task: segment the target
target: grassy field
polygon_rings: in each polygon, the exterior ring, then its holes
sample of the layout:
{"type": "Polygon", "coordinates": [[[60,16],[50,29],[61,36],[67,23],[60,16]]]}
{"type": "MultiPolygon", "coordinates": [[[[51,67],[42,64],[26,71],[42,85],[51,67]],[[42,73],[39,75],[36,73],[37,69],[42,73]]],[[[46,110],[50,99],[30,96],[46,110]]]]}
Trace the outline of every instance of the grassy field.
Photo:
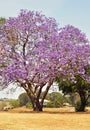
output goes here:
{"type": "Polygon", "coordinates": [[[71,108],[52,109],[44,109],[44,112],[42,113],[35,113],[29,110],[30,109],[21,108],[17,108],[19,109],[14,109],[7,112],[0,112],[0,130],[90,130],[90,111],[83,113],[77,113],[73,112],[73,108],[71,112],[70,109],[71,108]]]}

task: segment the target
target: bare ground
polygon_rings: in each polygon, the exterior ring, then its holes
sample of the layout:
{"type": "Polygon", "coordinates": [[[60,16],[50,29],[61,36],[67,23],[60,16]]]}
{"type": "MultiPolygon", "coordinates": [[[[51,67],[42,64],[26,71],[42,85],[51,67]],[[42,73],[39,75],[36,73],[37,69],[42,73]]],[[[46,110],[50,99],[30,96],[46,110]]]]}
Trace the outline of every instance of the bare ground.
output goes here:
{"type": "Polygon", "coordinates": [[[44,109],[44,112],[42,113],[36,113],[31,111],[31,110],[24,108],[17,108],[19,109],[14,109],[7,112],[0,112],[0,130],[90,130],[90,108],[88,108],[89,111],[82,113],[75,113],[73,108],[63,108],[57,109],[59,108],[53,109],[44,109]]]}

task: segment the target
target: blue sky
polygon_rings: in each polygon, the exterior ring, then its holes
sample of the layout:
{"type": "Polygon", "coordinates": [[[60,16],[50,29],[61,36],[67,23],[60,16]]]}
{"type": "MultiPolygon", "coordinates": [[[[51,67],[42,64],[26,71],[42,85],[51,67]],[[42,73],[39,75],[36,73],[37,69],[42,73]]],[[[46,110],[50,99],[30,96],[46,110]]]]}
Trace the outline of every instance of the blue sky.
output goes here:
{"type": "Polygon", "coordinates": [[[20,11],[20,9],[26,9],[31,10],[42,11],[42,13],[49,17],[53,17],[59,22],[61,27],[65,25],[70,24],[81,29],[82,31],[86,33],[86,34],[90,41],[90,0],[0,0],[0,16],[3,17],[7,18],[9,17],[13,17],[18,15],[20,11]]]}

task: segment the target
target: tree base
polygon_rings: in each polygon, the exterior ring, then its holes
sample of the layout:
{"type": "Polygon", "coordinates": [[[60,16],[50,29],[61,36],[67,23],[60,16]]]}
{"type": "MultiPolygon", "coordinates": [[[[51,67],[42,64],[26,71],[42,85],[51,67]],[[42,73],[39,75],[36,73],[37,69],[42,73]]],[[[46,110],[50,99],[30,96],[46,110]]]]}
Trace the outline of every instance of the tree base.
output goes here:
{"type": "Polygon", "coordinates": [[[36,112],[43,112],[43,110],[41,109],[33,108],[33,111],[36,112]]]}
{"type": "Polygon", "coordinates": [[[80,108],[75,108],[75,111],[78,112],[85,112],[85,107],[83,106],[78,107],[80,108]]]}

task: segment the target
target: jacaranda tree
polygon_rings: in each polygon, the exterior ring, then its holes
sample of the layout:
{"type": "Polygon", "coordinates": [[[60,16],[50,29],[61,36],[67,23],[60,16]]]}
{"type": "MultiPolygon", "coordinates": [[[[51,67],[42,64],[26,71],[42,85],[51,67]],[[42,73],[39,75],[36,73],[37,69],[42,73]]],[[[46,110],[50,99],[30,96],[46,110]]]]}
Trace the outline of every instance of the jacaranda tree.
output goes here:
{"type": "Polygon", "coordinates": [[[66,49],[66,54],[63,60],[68,63],[66,64],[65,65],[63,71],[64,75],[68,75],[64,77],[66,78],[61,77],[56,79],[59,84],[61,87],[60,89],[63,90],[64,93],[70,93],[77,92],[79,94],[80,98],[80,103],[78,107],[77,109],[76,107],[76,111],[85,111],[85,108],[87,104],[87,101],[90,96],[90,85],[89,87],[90,81],[90,49],[90,44],[83,33],[80,33],[80,30],[77,29],[72,26],[68,25],[69,26],[64,27],[60,33],[60,39],[61,41],[65,41],[65,45],[68,45],[64,48],[64,53],[66,49]]]}
{"type": "Polygon", "coordinates": [[[0,31],[1,56],[0,57],[0,72],[1,76],[0,77],[2,85],[2,87],[4,87],[10,83],[14,82],[18,84],[19,86],[24,88],[31,100],[34,112],[35,111],[42,111],[43,105],[44,100],[47,94],[50,87],[53,83],[55,81],[56,77],[61,77],[64,81],[66,77],[70,77],[70,78],[73,82],[77,82],[75,80],[75,75],[78,74],[82,75],[83,77],[89,81],[89,77],[85,73],[85,67],[90,64],[89,63],[90,51],[90,47],[88,43],[88,41],[83,33],[78,29],[72,26],[68,25],[64,28],[60,29],[59,30],[57,22],[52,18],[48,18],[40,13],[38,12],[22,10],[18,16],[18,17],[13,18],[9,18],[6,22],[2,27],[0,31]],[[44,87],[44,93],[42,98],[40,101],[40,96],[43,90],[44,87]]]}
{"type": "MultiPolygon", "coordinates": [[[[1,75],[1,79],[2,87],[6,86],[10,83],[15,82],[19,85],[25,89],[31,100],[33,106],[33,110],[36,111],[42,111],[43,103],[45,97],[50,87],[53,82],[52,78],[50,78],[48,71],[49,68],[46,67],[48,67],[46,63],[44,65],[44,54],[40,60],[39,54],[39,53],[42,53],[42,51],[44,51],[44,48],[38,47],[42,44],[46,45],[47,49],[49,47],[50,42],[54,42],[55,41],[54,38],[56,38],[58,34],[58,29],[56,21],[52,18],[48,18],[38,12],[22,10],[18,16],[17,18],[9,18],[4,25],[3,25],[1,30],[0,31],[0,40],[2,51],[2,56],[0,57],[1,75]],[[46,89],[44,94],[42,100],[39,100],[42,90],[45,85],[46,85],[45,89],[46,89]],[[39,51],[38,53],[38,48],[40,48],[40,50],[40,52],[39,51]],[[47,70],[44,69],[47,68],[47,70]],[[43,71],[45,70],[46,72],[43,71]]],[[[47,58],[47,62],[48,64],[48,60],[47,58]]],[[[43,52],[46,53],[48,53],[47,52],[43,52]]]]}

